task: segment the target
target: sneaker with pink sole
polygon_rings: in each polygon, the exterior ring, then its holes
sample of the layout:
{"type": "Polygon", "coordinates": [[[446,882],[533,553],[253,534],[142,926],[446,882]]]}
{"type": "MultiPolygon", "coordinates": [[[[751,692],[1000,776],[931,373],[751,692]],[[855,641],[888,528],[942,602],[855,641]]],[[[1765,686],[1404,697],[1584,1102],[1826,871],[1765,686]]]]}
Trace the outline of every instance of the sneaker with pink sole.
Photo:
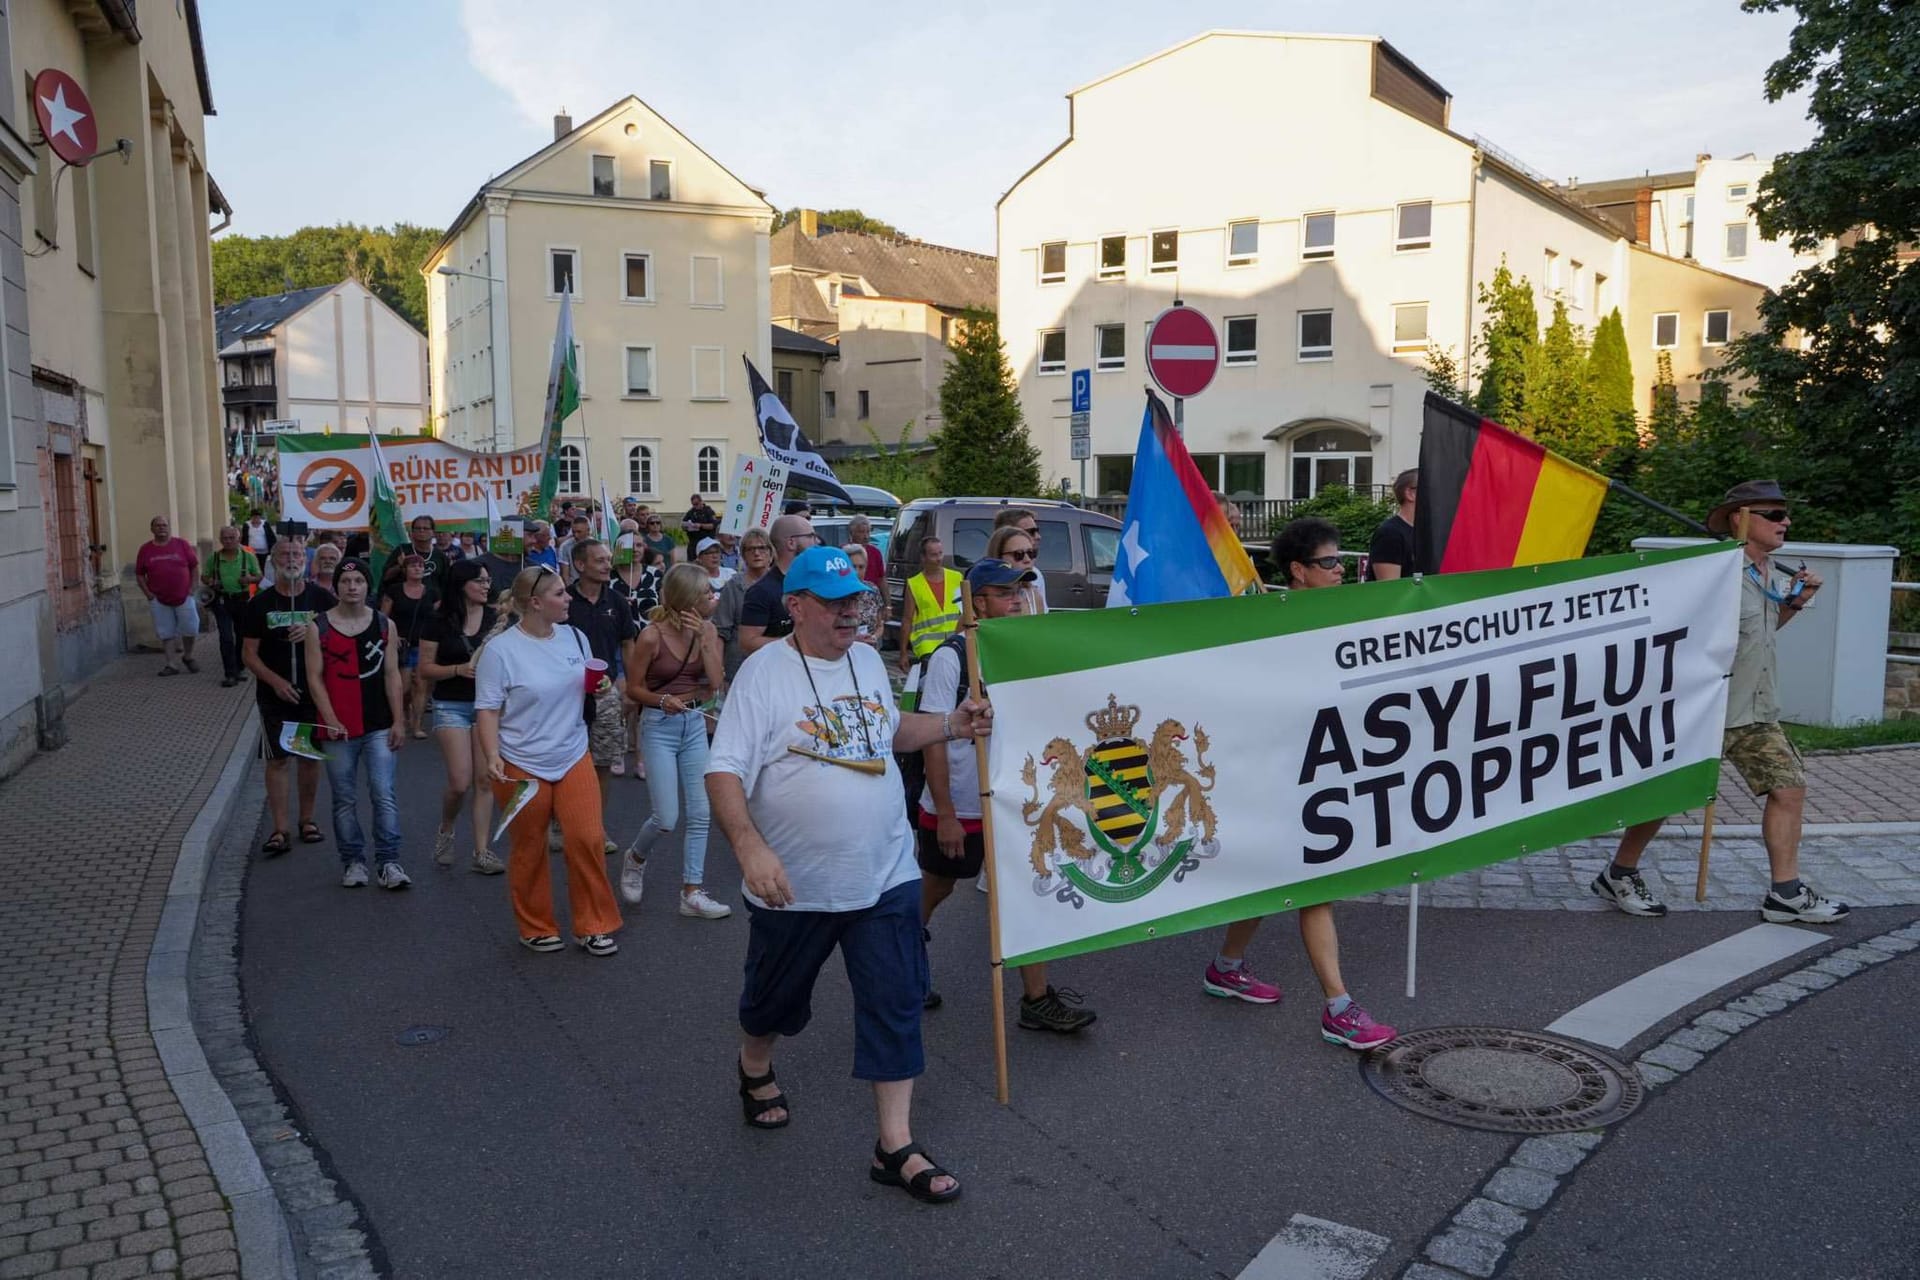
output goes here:
{"type": "Polygon", "coordinates": [[[1361,1051],[1369,1050],[1392,1041],[1397,1035],[1396,1029],[1389,1025],[1378,1023],[1358,1003],[1350,1003],[1342,1013],[1335,1015],[1322,1008],[1322,1036],[1328,1042],[1361,1051]]]}
{"type": "Polygon", "coordinates": [[[1279,1002],[1282,997],[1282,988],[1257,978],[1245,964],[1233,971],[1223,971],[1210,962],[1204,977],[1203,988],[1208,994],[1223,998],[1235,998],[1252,1003],[1265,1005],[1279,1002]]]}

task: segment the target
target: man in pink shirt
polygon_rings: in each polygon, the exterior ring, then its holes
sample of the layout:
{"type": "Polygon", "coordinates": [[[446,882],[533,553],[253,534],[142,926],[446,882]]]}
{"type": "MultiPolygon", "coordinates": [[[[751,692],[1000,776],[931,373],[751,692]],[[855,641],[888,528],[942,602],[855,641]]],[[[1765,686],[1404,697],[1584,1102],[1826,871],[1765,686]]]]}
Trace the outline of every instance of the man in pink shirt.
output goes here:
{"type": "Polygon", "coordinates": [[[199,560],[195,549],[186,540],[171,536],[169,519],[157,515],[151,522],[152,540],[141,546],[136,558],[136,581],[148,601],[156,632],[163,645],[164,664],[158,673],[162,676],[178,675],[180,668],[174,662],[179,655],[189,673],[200,670],[193,656],[194,643],[200,629],[198,611],[194,592],[199,560]]]}

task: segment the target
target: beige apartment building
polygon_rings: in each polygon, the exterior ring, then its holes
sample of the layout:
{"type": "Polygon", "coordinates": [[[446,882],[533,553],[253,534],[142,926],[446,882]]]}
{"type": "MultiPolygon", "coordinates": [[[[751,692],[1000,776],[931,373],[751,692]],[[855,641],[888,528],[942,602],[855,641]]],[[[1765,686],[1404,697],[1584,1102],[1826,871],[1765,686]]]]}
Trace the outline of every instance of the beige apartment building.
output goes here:
{"type": "Polygon", "coordinates": [[[806,210],[771,238],[773,322],[836,345],[840,358],[822,372],[819,443],[857,447],[872,445],[876,434],[885,445],[925,442],[941,425],[939,394],[957,325],[968,308],[992,309],[996,304],[997,263],[993,257],[913,240],[839,230],[819,221],[815,211],[806,210]]]}
{"type": "Polygon", "coordinates": [[[423,266],[428,285],[431,422],[439,435],[466,448],[505,451],[540,439],[550,357],[563,292],[570,297],[582,387],[582,408],[567,424],[561,455],[561,491],[579,495],[606,489],[672,505],[694,492],[718,498],[737,452],[758,452],[757,429],[741,357],[748,356],[763,373],[770,368],[768,238],[774,211],[765,199],[636,97],[627,96],[580,125],[556,116],[553,141],[478,189],[423,266]]]}
{"type": "Polygon", "coordinates": [[[130,645],[152,641],[150,617],[131,581],[133,560],[154,515],[167,515],[176,533],[207,547],[226,516],[226,487],[214,358],[209,240],[211,217],[229,212],[207,169],[204,118],[214,110],[195,0],[140,6],[108,0],[10,0],[0,12],[0,69],[11,89],[0,96],[0,197],[18,206],[18,237],[0,233],[0,320],[8,374],[0,388],[0,419],[8,423],[0,473],[0,650],[11,659],[0,666],[0,772],[12,771],[38,746],[59,744],[63,703],[104,662],[130,645]],[[71,75],[89,101],[100,151],[86,164],[69,165],[52,154],[36,123],[33,81],[48,68],[71,75]]]}
{"type": "Polygon", "coordinates": [[[1210,31],[1069,92],[1069,137],[1016,181],[998,204],[1000,324],[1047,480],[1095,494],[1125,493],[1142,416],[1146,326],[1176,299],[1205,313],[1217,332],[1223,361],[1211,388],[1184,404],[1186,443],[1215,490],[1246,498],[1307,498],[1330,484],[1379,488],[1417,461],[1428,346],[1463,354],[1484,317],[1475,291],[1503,262],[1534,285],[1543,325],[1558,298],[1587,330],[1617,307],[1627,327],[1636,377],[1650,385],[1656,357],[1653,315],[1684,311],[1702,316],[1698,348],[1666,345],[1680,378],[1712,360],[1704,315],[1723,311],[1731,333],[1750,321],[1757,287],[1683,262],[1655,270],[1615,226],[1488,145],[1451,131],[1451,95],[1398,50],[1378,37],[1210,31]],[[1070,458],[1071,372],[1084,368],[1092,377],[1091,456],[1084,466],[1070,458]],[[1192,120],[1296,122],[1285,129],[1192,128],[1192,120]],[[1167,157],[1164,170],[1144,179],[1141,157],[1167,157]]]}

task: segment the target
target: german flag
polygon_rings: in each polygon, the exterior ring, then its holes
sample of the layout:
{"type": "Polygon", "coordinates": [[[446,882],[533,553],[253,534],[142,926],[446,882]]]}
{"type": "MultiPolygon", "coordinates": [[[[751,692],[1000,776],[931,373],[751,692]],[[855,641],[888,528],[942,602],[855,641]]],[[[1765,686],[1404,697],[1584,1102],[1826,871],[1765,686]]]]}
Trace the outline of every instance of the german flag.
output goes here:
{"type": "Polygon", "coordinates": [[[1431,393],[1426,396],[1419,462],[1419,489],[1415,520],[1415,560],[1420,572],[1463,572],[1528,565],[1581,557],[1610,483],[1606,477],[1575,464],[1461,406],[1431,393]]]}

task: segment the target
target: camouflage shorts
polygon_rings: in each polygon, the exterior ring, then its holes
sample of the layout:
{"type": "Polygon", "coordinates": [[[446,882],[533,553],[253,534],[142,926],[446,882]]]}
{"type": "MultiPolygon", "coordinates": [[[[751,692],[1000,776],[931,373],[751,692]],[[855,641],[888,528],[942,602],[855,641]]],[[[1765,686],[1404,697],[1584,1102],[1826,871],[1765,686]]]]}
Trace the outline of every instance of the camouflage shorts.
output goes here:
{"type": "Polygon", "coordinates": [[[1723,741],[1723,759],[1733,764],[1754,795],[1765,795],[1777,789],[1804,788],[1805,776],[1800,754],[1777,723],[1761,722],[1727,729],[1723,741]]]}
{"type": "Polygon", "coordinates": [[[626,749],[623,699],[618,689],[611,684],[596,695],[594,720],[589,727],[590,754],[596,768],[607,768],[622,757],[626,749]]]}

